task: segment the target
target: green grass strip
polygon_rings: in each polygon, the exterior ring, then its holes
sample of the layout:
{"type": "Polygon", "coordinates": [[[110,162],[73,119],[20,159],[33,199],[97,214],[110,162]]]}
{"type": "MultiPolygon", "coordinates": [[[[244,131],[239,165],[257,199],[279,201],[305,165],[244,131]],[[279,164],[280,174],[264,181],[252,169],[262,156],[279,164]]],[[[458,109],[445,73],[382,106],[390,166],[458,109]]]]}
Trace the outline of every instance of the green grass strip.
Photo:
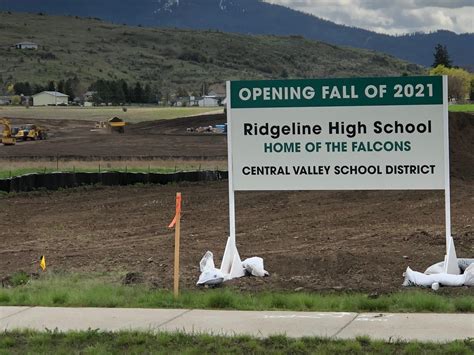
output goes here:
{"type": "Polygon", "coordinates": [[[449,107],[449,111],[452,112],[474,112],[474,104],[468,104],[460,105],[462,104],[458,104],[454,105],[450,105],[449,107]]]}
{"type": "Polygon", "coordinates": [[[430,343],[397,341],[387,342],[371,340],[367,337],[359,337],[353,340],[332,340],[327,338],[307,337],[297,339],[279,335],[261,339],[248,336],[227,337],[212,335],[186,335],[182,333],[160,333],[123,331],[114,333],[90,330],[85,332],[72,332],[62,333],[53,331],[47,332],[22,331],[6,332],[0,335],[0,352],[7,354],[17,353],[52,354],[107,354],[122,353],[145,354],[312,354],[451,354],[472,354],[474,350],[474,340],[457,341],[446,343],[430,343]]]}
{"type": "Polygon", "coordinates": [[[215,289],[184,290],[178,299],[174,299],[172,291],[155,289],[143,284],[135,285],[121,285],[119,276],[107,274],[97,275],[67,274],[46,274],[35,280],[29,279],[27,274],[19,273],[12,276],[11,281],[13,287],[0,289],[0,305],[31,306],[107,307],[140,308],[177,308],[210,309],[261,310],[324,311],[366,312],[437,312],[442,313],[465,312],[474,312],[474,297],[470,295],[453,296],[437,294],[430,290],[410,289],[395,293],[374,297],[359,293],[337,293],[263,292],[257,293],[241,292],[225,285],[215,289]]]}

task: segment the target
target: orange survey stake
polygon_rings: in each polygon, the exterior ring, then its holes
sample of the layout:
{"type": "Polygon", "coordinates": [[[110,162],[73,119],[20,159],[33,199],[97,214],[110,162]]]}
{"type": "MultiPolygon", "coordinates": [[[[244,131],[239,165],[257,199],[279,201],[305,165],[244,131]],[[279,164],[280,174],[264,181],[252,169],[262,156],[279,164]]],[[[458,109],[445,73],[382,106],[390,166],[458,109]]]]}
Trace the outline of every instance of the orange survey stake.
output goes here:
{"type": "Polygon", "coordinates": [[[177,193],[176,196],[176,210],[175,215],[173,219],[169,225],[168,228],[172,228],[175,226],[178,216],[181,212],[181,193],[177,193]]]}

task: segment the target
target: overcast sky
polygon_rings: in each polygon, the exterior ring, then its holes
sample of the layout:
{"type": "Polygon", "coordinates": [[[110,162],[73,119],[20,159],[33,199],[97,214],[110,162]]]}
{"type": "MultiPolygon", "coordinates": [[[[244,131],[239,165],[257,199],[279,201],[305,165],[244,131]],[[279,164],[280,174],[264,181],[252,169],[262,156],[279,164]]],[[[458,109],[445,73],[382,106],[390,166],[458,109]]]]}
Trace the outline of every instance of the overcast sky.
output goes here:
{"type": "Polygon", "coordinates": [[[391,34],[398,34],[416,32],[427,32],[439,29],[447,29],[457,33],[474,32],[474,0],[264,0],[268,2],[282,5],[321,17],[337,23],[368,29],[373,31],[391,34]]]}

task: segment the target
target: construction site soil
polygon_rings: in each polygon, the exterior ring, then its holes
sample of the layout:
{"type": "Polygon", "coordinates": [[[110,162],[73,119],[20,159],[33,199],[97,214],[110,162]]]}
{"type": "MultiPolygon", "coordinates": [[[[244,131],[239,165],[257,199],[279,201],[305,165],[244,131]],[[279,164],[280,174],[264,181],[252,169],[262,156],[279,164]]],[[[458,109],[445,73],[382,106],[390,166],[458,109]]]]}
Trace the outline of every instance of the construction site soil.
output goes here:
{"type": "MultiPolygon", "coordinates": [[[[231,281],[228,285],[244,290],[362,291],[384,293],[401,289],[402,274],[408,265],[418,272],[443,259],[445,250],[444,215],[444,193],[440,191],[283,191],[279,192],[236,192],[237,243],[241,257],[262,256],[270,276],[265,278],[249,277],[231,281]]],[[[220,264],[228,233],[228,182],[218,182],[112,187],[94,186],[51,192],[46,191],[0,196],[0,236],[3,245],[0,261],[1,274],[5,276],[20,270],[38,272],[38,256],[47,255],[49,271],[142,273],[145,281],[159,288],[172,288],[173,232],[166,227],[174,215],[174,197],[177,190],[183,193],[183,209],[181,251],[182,287],[193,289],[199,275],[199,261],[207,250],[214,252],[216,264],[220,264]]],[[[28,142],[24,146],[35,144],[34,155],[59,152],[53,147],[63,147],[76,155],[98,155],[103,146],[121,155],[134,153],[136,149],[144,152],[184,156],[193,154],[226,155],[225,137],[221,135],[203,135],[182,133],[189,127],[221,123],[224,117],[200,117],[138,124],[127,128],[127,134],[102,141],[85,132],[83,141],[78,137],[69,142],[60,132],[48,142],[28,142]],[[113,139],[127,141],[131,145],[111,144],[113,139]],[[153,142],[154,147],[143,147],[144,141],[153,142]]],[[[474,114],[450,114],[452,228],[458,257],[474,257],[474,114]]],[[[462,287],[443,291],[474,295],[473,288],[462,287]]],[[[43,124],[52,126],[56,123],[45,120],[43,124]]],[[[82,120],[77,125],[86,129],[82,120]]]]}
{"type": "Polygon", "coordinates": [[[188,128],[204,127],[226,122],[224,114],[215,114],[175,119],[146,122],[128,125],[125,129],[125,134],[111,133],[106,129],[95,129],[95,123],[91,121],[78,120],[32,119],[11,119],[14,126],[19,126],[29,123],[33,123],[48,129],[48,139],[43,141],[18,142],[15,146],[6,147],[0,146],[0,159],[49,159],[58,155],[72,159],[85,160],[109,158],[110,159],[169,159],[178,158],[185,159],[222,160],[227,158],[226,137],[222,134],[186,132],[188,128]]]}

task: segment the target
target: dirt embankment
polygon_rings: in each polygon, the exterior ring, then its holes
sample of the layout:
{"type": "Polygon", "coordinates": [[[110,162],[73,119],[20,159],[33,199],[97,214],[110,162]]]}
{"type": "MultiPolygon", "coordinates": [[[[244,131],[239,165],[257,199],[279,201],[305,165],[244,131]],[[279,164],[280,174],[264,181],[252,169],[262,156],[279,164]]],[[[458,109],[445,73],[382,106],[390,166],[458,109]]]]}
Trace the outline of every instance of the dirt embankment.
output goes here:
{"type": "MultiPolygon", "coordinates": [[[[237,243],[242,258],[261,255],[271,276],[263,279],[247,278],[231,282],[237,287],[248,290],[293,290],[302,286],[304,290],[349,290],[387,292],[401,289],[402,275],[407,266],[422,271],[428,266],[443,259],[445,248],[444,225],[444,194],[440,191],[303,191],[299,192],[241,192],[236,194],[237,243]]],[[[216,264],[220,264],[228,233],[228,187],[226,182],[186,183],[156,186],[100,187],[18,195],[0,199],[0,236],[3,246],[0,261],[1,274],[7,275],[19,270],[37,271],[39,255],[46,255],[50,269],[83,272],[141,272],[146,280],[159,287],[170,288],[172,284],[173,231],[166,228],[173,216],[175,192],[183,193],[182,248],[182,287],[193,288],[199,275],[199,260],[208,249],[215,252],[216,264]]],[[[452,186],[453,233],[459,257],[474,257],[474,184],[456,179],[452,186]]],[[[474,291],[461,289],[461,293],[474,291]]]]}
{"type": "Polygon", "coordinates": [[[450,113],[450,130],[449,134],[450,152],[451,176],[455,178],[462,179],[468,181],[474,181],[474,113],[450,113]]]}

